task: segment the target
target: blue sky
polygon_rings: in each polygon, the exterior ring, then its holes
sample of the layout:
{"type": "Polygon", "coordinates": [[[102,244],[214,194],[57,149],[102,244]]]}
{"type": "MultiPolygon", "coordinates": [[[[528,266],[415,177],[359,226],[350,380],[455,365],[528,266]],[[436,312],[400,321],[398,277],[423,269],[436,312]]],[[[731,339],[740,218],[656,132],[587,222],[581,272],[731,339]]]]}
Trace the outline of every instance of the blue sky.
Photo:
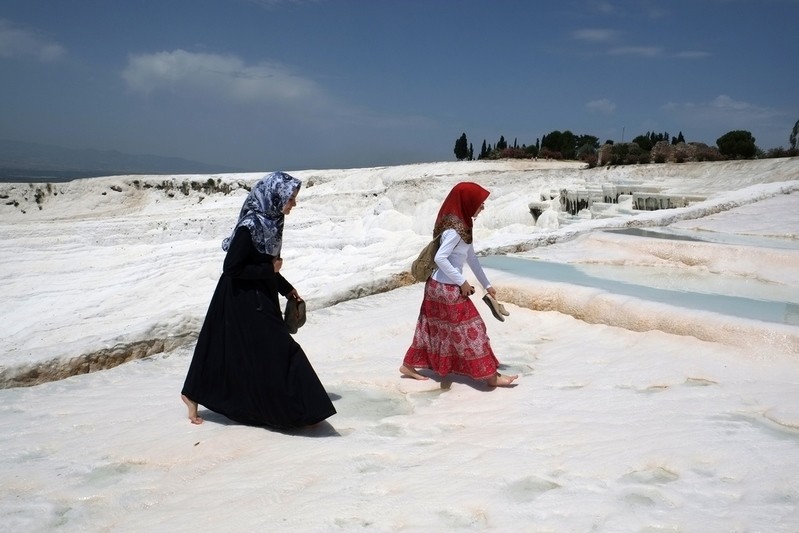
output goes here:
{"type": "Polygon", "coordinates": [[[464,132],[478,153],[483,140],[493,144],[503,135],[509,143],[530,144],[554,129],[622,141],[651,130],[713,145],[718,137],[734,129],[749,130],[760,148],[788,147],[788,137],[799,116],[799,39],[799,0],[563,0],[552,2],[497,0],[117,0],[5,0],[0,8],[0,139],[179,157],[255,171],[373,166],[452,160],[455,141],[464,132]]]}

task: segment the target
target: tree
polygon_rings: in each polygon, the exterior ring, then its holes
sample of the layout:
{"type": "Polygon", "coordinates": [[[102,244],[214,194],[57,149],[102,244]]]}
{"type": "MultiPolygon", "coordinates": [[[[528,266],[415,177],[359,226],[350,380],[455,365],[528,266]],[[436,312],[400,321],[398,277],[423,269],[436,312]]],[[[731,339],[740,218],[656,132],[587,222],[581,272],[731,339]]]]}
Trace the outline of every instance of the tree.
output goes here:
{"type": "Polygon", "coordinates": [[[582,161],[587,161],[591,158],[596,158],[597,150],[593,144],[589,143],[584,143],[578,149],[576,153],[577,158],[582,161]]]}
{"type": "Polygon", "coordinates": [[[465,133],[463,133],[460,138],[456,141],[454,149],[454,153],[456,157],[459,161],[466,159],[469,155],[469,150],[467,138],[465,133]]]}
{"type": "Polygon", "coordinates": [[[791,149],[797,149],[797,137],[799,134],[799,120],[797,120],[795,124],[789,137],[789,141],[791,149]]]}
{"type": "Polygon", "coordinates": [[[650,136],[646,135],[639,135],[632,140],[632,142],[638,145],[642,150],[646,151],[650,151],[654,145],[650,136]]]}
{"type": "Polygon", "coordinates": [[[524,150],[529,156],[529,157],[534,158],[538,156],[539,150],[537,146],[530,145],[530,146],[525,147],[524,150]]]}
{"type": "Polygon", "coordinates": [[[552,152],[559,153],[565,159],[575,159],[577,146],[577,138],[573,133],[568,130],[562,132],[555,130],[542,138],[541,146],[542,150],[547,149],[552,152]]]}
{"type": "Polygon", "coordinates": [[[646,136],[648,135],[653,146],[658,142],[663,141],[669,141],[670,139],[668,132],[660,133],[651,132],[647,132],[646,136]]]}
{"type": "Polygon", "coordinates": [[[504,136],[501,136],[495,147],[496,150],[500,150],[500,151],[505,149],[508,147],[506,142],[504,136]]]}
{"type": "Polygon", "coordinates": [[[584,134],[576,136],[576,143],[575,143],[577,147],[583,147],[587,145],[597,150],[600,146],[598,137],[590,135],[584,134]]]}
{"type": "Polygon", "coordinates": [[[723,135],[717,139],[716,143],[721,154],[729,158],[751,158],[755,156],[757,149],[755,143],[755,139],[749,131],[741,130],[733,130],[723,135]]]}
{"type": "Polygon", "coordinates": [[[623,164],[626,162],[628,155],[630,144],[624,143],[620,143],[620,144],[612,146],[611,151],[611,156],[610,163],[618,165],[623,164]]]}

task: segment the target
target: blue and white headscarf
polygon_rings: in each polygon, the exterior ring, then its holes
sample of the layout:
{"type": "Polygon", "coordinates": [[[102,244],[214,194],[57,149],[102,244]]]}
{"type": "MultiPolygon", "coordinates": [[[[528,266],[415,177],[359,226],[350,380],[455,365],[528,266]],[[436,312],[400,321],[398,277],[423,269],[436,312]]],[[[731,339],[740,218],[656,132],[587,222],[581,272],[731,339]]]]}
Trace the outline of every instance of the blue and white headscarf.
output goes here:
{"type": "Polygon", "coordinates": [[[301,181],[283,172],[275,172],[267,175],[257,182],[245,200],[239,215],[238,221],[230,237],[223,240],[222,247],[227,252],[231,241],[239,227],[247,227],[250,232],[253,244],[259,252],[274,256],[279,256],[282,248],[282,236],[285,216],[281,211],[291,197],[301,187],[301,181]]]}

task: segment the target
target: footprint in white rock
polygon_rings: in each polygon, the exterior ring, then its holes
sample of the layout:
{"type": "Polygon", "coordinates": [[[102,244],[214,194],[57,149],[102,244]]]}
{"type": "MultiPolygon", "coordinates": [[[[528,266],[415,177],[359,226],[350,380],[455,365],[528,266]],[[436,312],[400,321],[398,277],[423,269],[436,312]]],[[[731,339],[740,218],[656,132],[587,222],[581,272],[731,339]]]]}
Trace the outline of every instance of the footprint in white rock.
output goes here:
{"type": "Polygon", "coordinates": [[[619,481],[630,483],[655,484],[660,484],[669,483],[678,480],[680,476],[675,472],[667,468],[659,466],[640,470],[634,470],[621,477],[619,481]]]}
{"type": "Polygon", "coordinates": [[[561,485],[552,481],[535,476],[529,476],[507,484],[507,493],[510,499],[519,502],[527,502],[532,500],[544,493],[561,487],[561,485]]]}
{"type": "Polygon", "coordinates": [[[382,389],[356,388],[349,386],[330,387],[335,395],[334,405],[338,413],[337,418],[358,419],[372,422],[398,415],[409,414],[414,410],[401,392],[382,389]]]}

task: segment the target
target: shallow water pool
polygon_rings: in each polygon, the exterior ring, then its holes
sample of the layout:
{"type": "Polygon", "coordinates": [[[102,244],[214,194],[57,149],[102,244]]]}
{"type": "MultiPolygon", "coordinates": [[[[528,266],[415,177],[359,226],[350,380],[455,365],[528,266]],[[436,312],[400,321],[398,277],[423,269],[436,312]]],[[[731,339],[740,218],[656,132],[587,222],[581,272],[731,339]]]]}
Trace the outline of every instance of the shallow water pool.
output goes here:
{"type": "Polygon", "coordinates": [[[721,279],[718,274],[709,273],[699,276],[695,273],[687,274],[683,285],[679,274],[672,274],[668,289],[663,287],[663,274],[653,270],[650,276],[642,275],[641,268],[611,265],[578,265],[540,261],[509,256],[489,256],[480,259],[484,267],[499,270],[526,277],[601,289],[613,293],[690,309],[703,310],[736,317],[786,324],[799,325],[799,301],[784,301],[775,295],[780,293],[773,287],[746,279],[746,296],[739,295],[741,280],[721,279]],[[626,269],[631,271],[630,281],[623,280],[626,269]]]}

